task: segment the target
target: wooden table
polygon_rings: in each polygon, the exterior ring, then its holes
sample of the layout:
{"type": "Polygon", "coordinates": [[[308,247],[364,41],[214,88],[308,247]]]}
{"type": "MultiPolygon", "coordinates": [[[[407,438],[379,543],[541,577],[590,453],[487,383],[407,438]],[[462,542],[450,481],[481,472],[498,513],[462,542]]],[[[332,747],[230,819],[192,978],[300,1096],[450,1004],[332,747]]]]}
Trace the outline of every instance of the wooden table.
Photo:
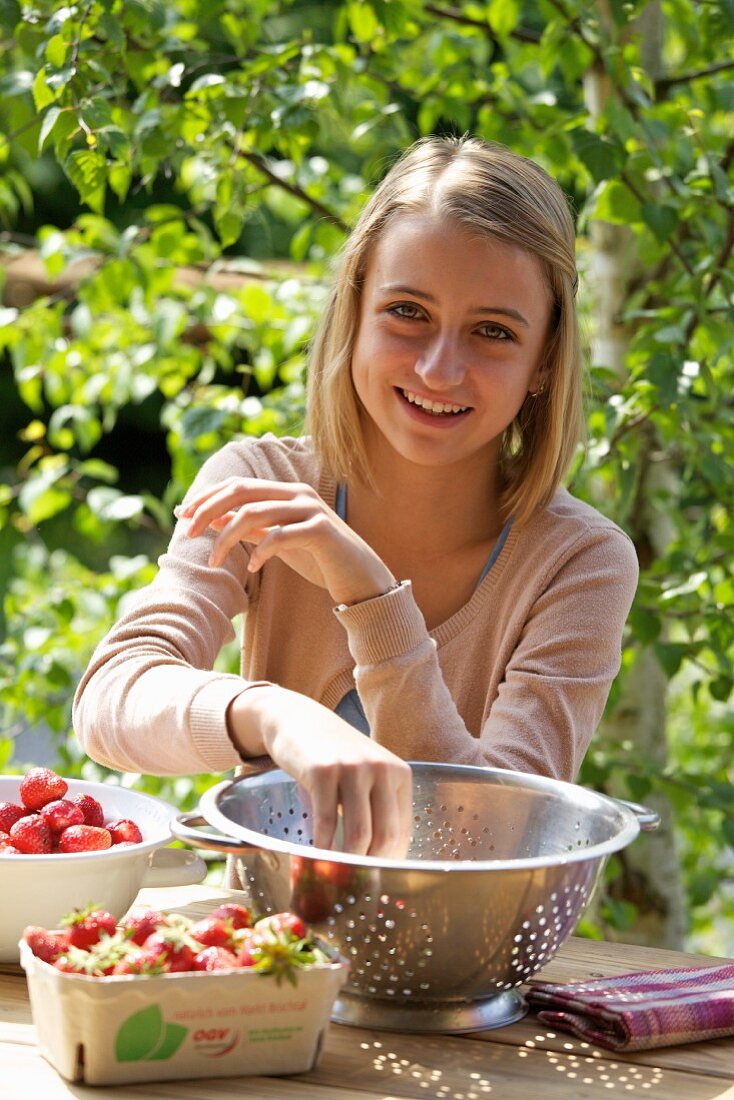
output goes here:
{"type": "MultiPolygon", "coordinates": [[[[312,1073],[290,1077],[247,1077],[165,1082],[97,1089],[67,1083],[38,1055],[24,977],[7,971],[0,974],[0,1100],[54,1100],[98,1097],[132,1100],[149,1097],[179,1100],[234,1100],[244,1095],[262,1100],[393,1100],[405,1097],[429,1100],[583,1100],[603,1097],[636,1100],[734,1100],[734,1037],[632,1055],[615,1055],[563,1034],[550,1031],[532,1015],[509,1027],[461,1036],[423,1036],[381,1032],[331,1025],[318,1066],[312,1073]]],[[[542,974],[548,980],[569,981],[674,965],[702,964],[700,956],[571,938],[542,974]]],[[[140,901],[158,908],[180,909],[197,916],[228,892],[200,886],[141,892],[140,901]]]]}

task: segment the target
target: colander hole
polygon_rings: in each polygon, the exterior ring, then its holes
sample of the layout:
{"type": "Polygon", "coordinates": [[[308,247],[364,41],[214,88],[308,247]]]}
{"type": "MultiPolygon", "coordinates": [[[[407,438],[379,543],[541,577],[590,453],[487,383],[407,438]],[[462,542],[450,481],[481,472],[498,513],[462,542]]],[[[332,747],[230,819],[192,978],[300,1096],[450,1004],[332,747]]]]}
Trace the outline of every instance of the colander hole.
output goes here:
{"type": "Polygon", "coordinates": [[[448,810],[448,806],[444,804],[442,804],[440,808],[442,812],[447,812],[448,810]]]}

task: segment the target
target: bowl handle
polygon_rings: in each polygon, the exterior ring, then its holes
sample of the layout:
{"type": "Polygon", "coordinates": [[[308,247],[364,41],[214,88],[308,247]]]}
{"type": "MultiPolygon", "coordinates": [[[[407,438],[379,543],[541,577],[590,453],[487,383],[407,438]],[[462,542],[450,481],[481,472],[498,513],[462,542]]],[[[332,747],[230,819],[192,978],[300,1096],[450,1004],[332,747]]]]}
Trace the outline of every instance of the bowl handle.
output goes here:
{"type": "Polygon", "coordinates": [[[619,798],[612,799],[619,803],[632,811],[636,817],[641,830],[646,831],[653,831],[657,829],[661,822],[660,814],[656,811],[643,805],[619,798]]]}
{"type": "Polygon", "coordinates": [[[215,834],[203,831],[197,826],[208,825],[206,819],[197,812],[185,813],[174,816],[170,823],[171,832],[179,840],[196,847],[227,853],[238,853],[244,851],[252,850],[252,846],[242,841],[227,837],[222,834],[215,834]]]}
{"type": "Polygon", "coordinates": [[[156,887],[185,886],[202,882],[207,873],[207,866],[204,860],[194,852],[171,848],[159,848],[152,853],[141,885],[145,888],[156,887]]]}

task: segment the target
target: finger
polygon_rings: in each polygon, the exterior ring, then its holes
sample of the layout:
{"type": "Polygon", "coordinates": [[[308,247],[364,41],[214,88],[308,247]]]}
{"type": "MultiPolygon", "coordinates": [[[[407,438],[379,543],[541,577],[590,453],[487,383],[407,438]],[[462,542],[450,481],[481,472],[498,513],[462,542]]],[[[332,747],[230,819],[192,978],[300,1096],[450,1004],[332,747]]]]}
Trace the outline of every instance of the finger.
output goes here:
{"type": "Polygon", "coordinates": [[[213,566],[220,565],[232,549],[241,542],[255,543],[259,547],[268,544],[253,565],[251,557],[249,567],[253,571],[258,570],[267,559],[282,551],[284,543],[292,544],[302,540],[305,524],[299,522],[303,517],[303,509],[295,502],[282,502],[261,507],[246,506],[238,511],[220,532],[212,548],[209,564],[213,566]]]}
{"type": "Polygon", "coordinates": [[[343,773],[339,788],[340,801],[342,806],[343,850],[348,853],[360,855],[367,854],[371,844],[373,823],[370,799],[370,787],[364,764],[355,769],[350,769],[343,773]]]}
{"type": "MultiPolygon", "coordinates": [[[[263,500],[285,500],[298,496],[318,499],[318,494],[309,486],[296,483],[286,483],[254,478],[232,477],[217,483],[198,493],[176,509],[176,514],[183,518],[193,518],[198,511],[204,516],[214,503],[229,500],[229,509],[235,509],[246,503],[263,500]]],[[[200,517],[196,515],[197,523],[200,517]]]]}
{"type": "Polygon", "coordinates": [[[412,777],[409,767],[405,765],[389,777],[382,778],[373,785],[371,793],[372,838],[367,854],[377,856],[399,859],[405,858],[409,849],[412,826],[412,777]]]}
{"type": "Polygon", "coordinates": [[[204,504],[214,495],[231,486],[237,481],[242,479],[229,478],[211,485],[191,496],[181,504],[174,508],[174,514],[179,518],[190,518],[196,511],[200,507],[204,504]]]}
{"type": "Polygon", "coordinates": [[[338,792],[335,774],[332,769],[317,769],[308,789],[311,802],[312,826],[312,835],[313,845],[318,848],[331,849],[334,845],[338,822],[338,792]]]}

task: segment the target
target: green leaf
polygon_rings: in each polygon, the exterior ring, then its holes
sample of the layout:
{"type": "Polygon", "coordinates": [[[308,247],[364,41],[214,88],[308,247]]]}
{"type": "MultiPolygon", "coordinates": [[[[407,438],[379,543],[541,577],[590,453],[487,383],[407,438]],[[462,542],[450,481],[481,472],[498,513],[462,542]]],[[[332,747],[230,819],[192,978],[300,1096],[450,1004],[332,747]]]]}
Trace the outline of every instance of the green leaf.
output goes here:
{"type": "Polygon", "coordinates": [[[576,129],[571,134],[571,141],[576,154],[589,171],[593,179],[597,182],[616,176],[623,169],[625,157],[623,147],[617,142],[588,130],[584,129],[576,129]]]}
{"type": "Polygon", "coordinates": [[[241,211],[234,209],[223,210],[218,208],[214,212],[214,219],[218,234],[223,248],[227,248],[236,242],[241,235],[244,219],[241,211]]]}
{"type": "Polygon", "coordinates": [[[641,214],[644,221],[651,229],[660,242],[668,240],[678,225],[678,215],[675,209],[667,205],[643,204],[641,208],[641,214]]]}
{"type": "Polygon", "coordinates": [[[631,224],[639,221],[641,217],[641,207],[638,200],[624,183],[616,179],[612,179],[606,183],[597,198],[594,213],[598,219],[615,224],[631,224]]]}
{"type": "Polygon", "coordinates": [[[39,135],[38,146],[39,155],[42,152],[48,139],[54,128],[62,112],[60,107],[52,106],[46,112],[43,119],[39,135]]]}
{"type": "Polygon", "coordinates": [[[361,43],[370,43],[380,31],[380,26],[373,5],[362,0],[355,0],[347,4],[347,14],[350,28],[356,40],[361,43]]]}
{"type": "Polygon", "coordinates": [[[36,109],[40,111],[53,102],[57,98],[58,93],[53,91],[48,85],[46,79],[46,68],[41,68],[38,72],[33,82],[33,96],[36,109]]]}
{"type": "Polygon", "coordinates": [[[123,521],[131,519],[141,514],[144,509],[144,502],[141,496],[135,495],[126,495],[115,489],[107,486],[100,486],[90,490],[87,496],[87,503],[93,513],[102,519],[110,521],[123,521]]]}
{"type": "Polygon", "coordinates": [[[90,149],[74,151],[66,159],[64,167],[67,174],[79,193],[81,199],[93,210],[98,213],[103,213],[105,190],[107,175],[107,164],[105,158],[99,153],[90,149]]]}
{"type": "Polygon", "coordinates": [[[48,61],[56,68],[61,68],[65,62],[68,48],[67,40],[60,35],[54,35],[47,43],[45,49],[45,55],[48,61]]]}

